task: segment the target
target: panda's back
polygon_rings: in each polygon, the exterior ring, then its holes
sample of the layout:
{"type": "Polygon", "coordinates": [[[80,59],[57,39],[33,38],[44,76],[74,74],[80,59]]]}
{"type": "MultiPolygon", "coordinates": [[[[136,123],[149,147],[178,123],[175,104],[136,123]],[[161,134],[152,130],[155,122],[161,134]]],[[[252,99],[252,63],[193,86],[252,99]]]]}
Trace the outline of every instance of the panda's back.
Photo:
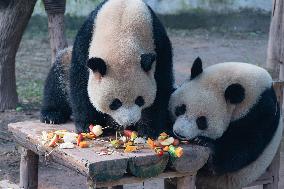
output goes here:
{"type": "Polygon", "coordinates": [[[146,4],[141,0],[108,0],[98,12],[96,19],[95,19],[92,37],[89,49],[89,58],[94,57],[100,57],[104,59],[108,65],[108,62],[112,68],[128,68],[132,66],[136,67],[141,54],[144,53],[153,53],[155,48],[154,44],[152,22],[151,14],[146,4]]]}

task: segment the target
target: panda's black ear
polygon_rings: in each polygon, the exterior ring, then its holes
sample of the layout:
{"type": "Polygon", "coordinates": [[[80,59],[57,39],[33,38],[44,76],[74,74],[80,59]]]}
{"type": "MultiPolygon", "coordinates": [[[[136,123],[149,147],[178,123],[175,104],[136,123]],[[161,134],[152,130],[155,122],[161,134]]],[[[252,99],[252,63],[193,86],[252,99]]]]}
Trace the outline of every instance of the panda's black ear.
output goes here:
{"type": "Polygon", "coordinates": [[[106,70],[107,70],[106,64],[103,59],[95,57],[91,58],[87,61],[87,67],[91,69],[93,72],[98,73],[102,76],[104,76],[106,74],[106,70]]]}
{"type": "Polygon", "coordinates": [[[152,53],[145,53],[147,54],[142,54],[141,57],[141,66],[144,71],[147,72],[151,70],[153,62],[156,60],[156,55],[152,53]]]}
{"type": "Polygon", "coordinates": [[[224,94],[226,101],[231,103],[232,104],[237,104],[242,102],[245,98],[245,90],[243,86],[237,83],[233,84],[232,84],[227,87],[224,94]]]}
{"type": "Polygon", "coordinates": [[[197,57],[194,62],[191,69],[191,73],[190,80],[194,79],[196,77],[202,73],[203,72],[202,63],[202,59],[201,61],[200,57],[197,57]]]}

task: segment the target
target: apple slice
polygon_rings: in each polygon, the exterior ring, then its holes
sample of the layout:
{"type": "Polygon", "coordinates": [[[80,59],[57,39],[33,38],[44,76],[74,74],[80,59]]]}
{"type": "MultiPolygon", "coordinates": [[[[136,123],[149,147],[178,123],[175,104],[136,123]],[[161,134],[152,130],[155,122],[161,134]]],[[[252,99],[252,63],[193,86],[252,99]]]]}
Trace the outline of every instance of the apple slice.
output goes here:
{"type": "Polygon", "coordinates": [[[170,137],[162,141],[160,141],[160,144],[164,146],[168,146],[172,144],[173,144],[174,140],[174,138],[172,137],[170,137]]]}

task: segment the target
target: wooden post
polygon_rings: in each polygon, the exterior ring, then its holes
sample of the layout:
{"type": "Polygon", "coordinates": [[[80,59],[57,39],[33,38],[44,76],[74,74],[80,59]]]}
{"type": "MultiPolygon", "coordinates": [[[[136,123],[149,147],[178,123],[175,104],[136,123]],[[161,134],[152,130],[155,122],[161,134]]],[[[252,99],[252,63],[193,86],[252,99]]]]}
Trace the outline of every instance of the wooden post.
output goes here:
{"type": "Polygon", "coordinates": [[[62,49],[66,48],[68,46],[66,37],[65,36],[64,16],[66,3],[66,0],[44,0],[44,4],[48,17],[48,21],[49,37],[51,49],[51,62],[54,63],[56,56],[57,52],[62,49]]]}
{"type": "Polygon", "coordinates": [[[272,174],[273,179],[272,183],[266,184],[263,185],[263,189],[278,189],[279,177],[280,160],[280,146],[271,164],[268,168],[267,171],[272,174]]]}
{"type": "MultiPolygon", "coordinates": [[[[282,0],[273,0],[272,16],[270,28],[268,45],[267,56],[267,68],[271,70],[274,72],[279,69],[279,80],[282,81],[284,80],[284,27],[283,23],[284,19],[284,1],[282,0]]],[[[282,103],[280,106],[282,107],[282,103]]]]}
{"type": "Polygon", "coordinates": [[[24,148],[22,148],[21,156],[20,169],[20,188],[27,189],[37,189],[38,185],[38,168],[39,156],[32,151],[24,148]]]}

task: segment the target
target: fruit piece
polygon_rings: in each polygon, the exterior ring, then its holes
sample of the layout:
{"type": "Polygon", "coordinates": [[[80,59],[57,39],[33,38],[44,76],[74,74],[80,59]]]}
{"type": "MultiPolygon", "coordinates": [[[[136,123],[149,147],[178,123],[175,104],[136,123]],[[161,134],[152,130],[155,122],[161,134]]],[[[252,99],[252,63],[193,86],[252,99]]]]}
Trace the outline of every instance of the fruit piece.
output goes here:
{"type": "Polygon", "coordinates": [[[97,137],[103,134],[102,126],[98,125],[95,125],[92,129],[92,131],[91,132],[97,137]]]}
{"type": "Polygon", "coordinates": [[[158,156],[162,156],[164,154],[162,149],[158,147],[157,148],[156,146],[155,151],[158,156]]]}
{"type": "Polygon", "coordinates": [[[174,139],[173,145],[176,146],[178,146],[180,142],[179,141],[178,139],[174,139]]]}
{"type": "Polygon", "coordinates": [[[92,124],[90,124],[89,128],[89,132],[92,132],[94,125],[92,124]]]}
{"type": "Polygon", "coordinates": [[[84,138],[82,134],[78,134],[77,142],[77,146],[79,146],[80,143],[83,139],[84,138]]]}
{"type": "Polygon", "coordinates": [[[138,137],[138,133],[134,131],[131,133],[130,140],[133,141],[138,137]]]}
{"type": "Polygon", "coordinates": [[[55,134],[51,141],[50,142],[48,146],[51,147],[55,147],[56,146],[59,139],[60,139],[59,135],[55,134]]]}
{"type": "Polygon", "coordinates": [[[127,153],[129,152],[133,152],[138,150],[138,147],[136,146],[126,146],[125,150],[123,151],[127,153]]]}
{"type": "Polygon", "coordinates": [[[46,131],[42,131],[41,139],[44,141],[47,141],[48,139],[48,133],[46,131]]]}
{"type": "Polygon", "coordinates": [[[169,145],[173,144],[174,140],[174,138],[172,137],[170,137],[160,142],[161,144],[161,145],[165,146],[169,146],[169,145]]]}
{"type": "Polygon", "coordinates": [[[183,154],[183,148],[179,147],[175,149],[175,154],[177,157],[181,157],[183,154]]]}
{"type": "Polygon", "coordinates": [[[146,142],[146,140],[145,139],[141,137],[137,137],[134,141],[134,144],[145,144],[146,142]]]}
{"type": "Polygon", "coordinates": [[[155,147],[154,141],[152,139],[148,138],[147,143],[151,149],[154,149],[155,147]]]}
{"type": "Polygon", "coordinates": [[[161,140],[159,141],[167,139],[169,136],[170,135],[167,135],[164,131],[163,134],[162,132],[158,138],[158,140],[161,140]]]}
{"type": "Polygon", "coordinates": [[[58,130],[54,132],[54,133],[58,135],[62,138],[67,132],[68,134],[68,131],[66,130],[58,130]]]}
{"type": "Polygon", "coordinates": [[[163,151],[168,152],[169,150],[169,146],[165,146],[163,149],[163,151]]]}
{"type": "Polygon", "coordinates": [[[127,140],[128,139],[124,136],[120,137],[119,140],[123,142],[124,144],[127,140]]]}
{"type": "Polygon", "coordinates": [[[132,146],[133,144],[133,142],[131,141],[129,141],[123,145],[126,147],[127,146],[132,146]]]}
{"type": "Polygon", "coordinates": [[[162,155],[164,154],[162,150],[161,150],[157,153],[159,157],[160,156],[164,156],[162,155]]]}
{"type": "Polygon", "coordinates": [[[49,139],[52,139],[54,137],[54,133],[53,132],[49,132],[47,135],[48,140],[49,139]]]}
{"type": "Polygon", "coordinates": [[[79,144],[80,149],[81,148],[85,148],[89,147],[89,143],[88,145],[87,141],[81,141],[79,144]]]}
{"type": "Polygon", "coordinates": [[[155,142],[154,140],[154,146],[157,147],[163,147],[163,146],[160,142],[156,140],[155,142]]]}
{"type": "Polygon", "coordinates": [[[131,130],[130,130],[124,130],[124,136],[129,137],[130,139],[132,132],[131,130]]]}
{"type": "Polygon", "coordinates": [[[115,148],[119,148],[120,146],[119,140],[113,140],[110,142],[113,147],[115,148]]]}
{"type": "Polygon", "coordinates": [[[86,136],[87,139],[92,139],[96,138],[96,135],[91,132],[89,133],[87,133],[86,136]]]}
{"type": "Polygon", "coordinates": [[[78,142],[76,140],[76,138],[78,135],[79,134],[68,132],[70,133],[66,133],[63,137],[64,142],[66,143],[67,142],[74,143],[78,142]]]}
{"type": "Polygon", "coordinates": [[[170,144],[169,149],[168,151],[170,155],[175,157],[175,148],[172,144],[171,146],[170,144]]]}
{"type": "Polygon", "coordinates": [[[60,143],[59,148],[64,149],[72,149],[76,146],[72,143],[70,142],[65,142],[61,144],[60,143]]]}
{"type": "Polygon", "coordinates": [[[159,135],[162,136],[168,136],[168,134],[164,132],[163,132],[159,135]]]}

